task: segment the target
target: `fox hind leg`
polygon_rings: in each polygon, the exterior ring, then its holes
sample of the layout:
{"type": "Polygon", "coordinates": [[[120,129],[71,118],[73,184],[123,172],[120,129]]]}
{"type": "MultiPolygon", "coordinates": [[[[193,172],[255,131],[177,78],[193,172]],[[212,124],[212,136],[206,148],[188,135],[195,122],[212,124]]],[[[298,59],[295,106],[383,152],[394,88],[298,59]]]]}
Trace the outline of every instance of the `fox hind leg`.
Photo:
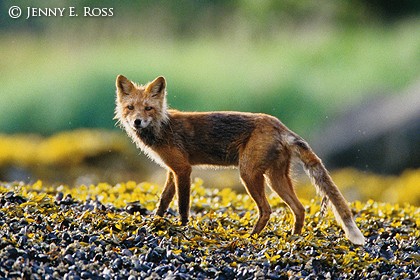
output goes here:
{"type": "Polygon", "coordinates": [[[266,175],[267,181],[269,186],[279,195],[292,211],[295,219],[293,234],[299,234],[303,228],[304,222],[305,213],[304,208],[297,196],[293,188],[292,182],[289,175],[289,162],[283,166],[278,166],[272,167],[267,170],[266,175]]]}
{"type": "Polygon", "coordinates": [[[270,217],[271,213],[271,209],[266,197],[265,193],[264,182],[264,178],[262,173],[247,172],[242,169],[240,171],[241,175],[241,179],[249,194],[253,199],[257,205],[259,212],[259,217],[257,222],[252,230],[251,235],[260,233],[266,225],[270,217]]]}

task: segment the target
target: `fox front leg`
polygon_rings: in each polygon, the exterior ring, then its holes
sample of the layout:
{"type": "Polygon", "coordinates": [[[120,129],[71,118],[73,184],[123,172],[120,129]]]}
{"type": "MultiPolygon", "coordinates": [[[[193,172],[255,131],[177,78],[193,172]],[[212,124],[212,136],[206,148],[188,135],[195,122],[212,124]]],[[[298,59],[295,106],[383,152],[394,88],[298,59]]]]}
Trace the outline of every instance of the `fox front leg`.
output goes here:
{"type": "Polygon", "coordinates": [[[189,217],[190,201],[190,197],[191,181],[190,177],[191,173],[191,167],[189,167],[174,173],[174,179],[177,193],[178,197],[178,207],[182,225],[187,225],[189,217]]]}
{"type": "Polygon", "coordinates": [[[156,213],[157,215],[163,217],[166,212],[169,206],[169,205],[173,198],[175,194],[175,187],[174,176],[172,172],[168,170],[165,186],[160,198],[160,199],[156,213]]]}

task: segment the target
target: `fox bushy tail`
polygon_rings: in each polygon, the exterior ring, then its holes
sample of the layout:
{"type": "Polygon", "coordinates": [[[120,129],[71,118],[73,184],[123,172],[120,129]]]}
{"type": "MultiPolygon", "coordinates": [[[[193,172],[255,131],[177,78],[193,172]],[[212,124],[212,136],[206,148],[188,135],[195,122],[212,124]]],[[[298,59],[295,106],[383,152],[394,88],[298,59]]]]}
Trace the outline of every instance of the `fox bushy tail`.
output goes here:
{"type": "Polygon", "coordinates": [[[297,136],[289,137],[289,144],[294,153],[302,162],[305,170],[312,182],[316,187],[318,192],[323,198],[321,205],[321,212],[325,211],[328,205],[330,205],[334,213],[336,219],[342,227],[348,239],[354,244],[363,245],[365,241],[363,235],[355,223],[350,209],[347,202],[337,187],[332,180],[332,179],[321,160],[312,150],[304,140],[297,136]]]}

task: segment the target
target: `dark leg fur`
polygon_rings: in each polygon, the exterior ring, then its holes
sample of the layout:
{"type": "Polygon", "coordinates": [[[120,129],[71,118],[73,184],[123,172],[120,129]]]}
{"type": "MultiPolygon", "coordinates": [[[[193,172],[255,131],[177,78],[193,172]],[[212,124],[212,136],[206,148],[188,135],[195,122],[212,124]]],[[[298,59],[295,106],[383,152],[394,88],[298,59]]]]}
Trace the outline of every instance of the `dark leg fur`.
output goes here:
{"type": "Polygon", "coordinates": [[[168,171],[166,180],[165,187],[162,193],[156,214],[160,216],[163,216],[167,210],[169,206],[169,205],[173,198],[175,194],[175,185],[173,173],[170,171],[168,171]]]}
{"type": "Polygon", "coordinates": [[[174,175],[175,184],[178,197],[178,205],[179,213],[181,217],[181,221],[183,225],[187,225],[189,217],[190,200],[191,178],[190,180],[191,170],[191,166],[189,169],[183,170],[179,172],[175,172],[174,175]]]}

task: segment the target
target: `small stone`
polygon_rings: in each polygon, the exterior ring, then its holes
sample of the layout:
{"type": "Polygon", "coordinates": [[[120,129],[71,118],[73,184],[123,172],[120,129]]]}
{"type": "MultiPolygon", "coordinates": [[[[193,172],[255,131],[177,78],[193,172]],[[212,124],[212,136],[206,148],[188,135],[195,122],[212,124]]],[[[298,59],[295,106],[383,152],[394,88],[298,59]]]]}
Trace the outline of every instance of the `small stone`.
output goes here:
{"type": "Polygon", "coordinates": [[[74,259],[72,255],[68,254],[64,256],[64,261],[71,265],[74,264],[74,259]]]}
{"type": "Polygon", "coordinates": [[[80,278],[86,279],[90,279],[92,276],[92,274],[88,271],[82,271],[80,275],[82,277],[80,278]]]}
{"type": "Polygon", "coordinates": [[[133,255],[133,253],[128,249],[123,249],[122,252],[123,255],[128,256],[129,256],[129,257],[133,255]]]}
{"type": "Polygon", "coordinates": [[[116,259],[111,263],[111,267],[115,269],[121,269],[123,263],[121,259],[122,258],[118,258],[116,259]]]}
{"type": "Polygon", "coordinates": [[[90,236],[88,240],[89,243],[94,243],[97,239],[98,241],[99,236],[93,235],[95,236],[90,236]]]}
{"type": "Polygon", "coordinates": [[[62,192],[58,192],[55,197],[56,201],[58,201],[59,202],[63,199],[64,195],[62,192]]]}

